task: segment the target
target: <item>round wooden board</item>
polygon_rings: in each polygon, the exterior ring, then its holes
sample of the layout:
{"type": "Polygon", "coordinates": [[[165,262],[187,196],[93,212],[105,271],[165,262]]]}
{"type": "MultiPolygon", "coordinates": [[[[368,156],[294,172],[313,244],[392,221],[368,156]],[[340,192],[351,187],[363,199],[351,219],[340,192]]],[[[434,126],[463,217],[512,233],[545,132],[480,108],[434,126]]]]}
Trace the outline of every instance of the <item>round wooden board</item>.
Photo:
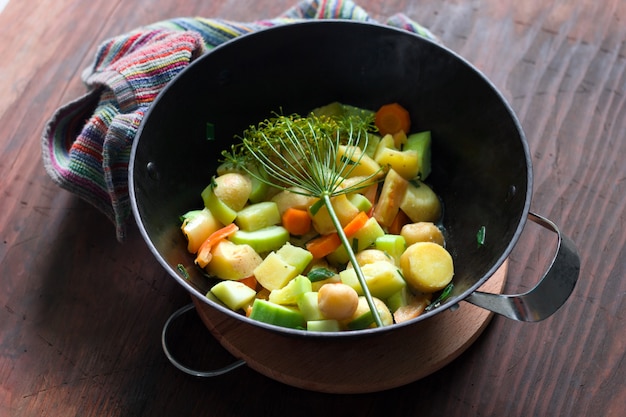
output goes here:
{"type": "MultiPolygon", "coordinates": [[[[477,339],[489,322],[493,313],[464,302],[456,310],[448,309],[426,320],[385,333],[345,339],[295,337],[274,332],[236,320],[192,297],[198,313],[204,323],[221,345],[237,358],[244,359],[249,367],[270,378],[292,386],[314,391],[330,393],[364,393],[382,391],[410,383],[429,375],[447,365],[462,353],[477,339]]],[[[501,293],[506,283],[507,262],[479,289],[484,292],[501,293]]]]}

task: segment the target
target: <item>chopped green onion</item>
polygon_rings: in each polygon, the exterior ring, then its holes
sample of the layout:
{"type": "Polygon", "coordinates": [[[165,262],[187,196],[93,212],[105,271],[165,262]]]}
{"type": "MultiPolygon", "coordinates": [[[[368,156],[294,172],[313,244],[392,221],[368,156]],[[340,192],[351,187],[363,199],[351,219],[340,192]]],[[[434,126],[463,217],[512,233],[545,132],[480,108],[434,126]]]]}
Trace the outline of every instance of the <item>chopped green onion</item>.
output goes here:
{"type": "Polygon", "coordinates": [[[454,286],[452,282],[446,286],[442,291],[438,298],[433,302],[426,307],[425,311],[430,311],[440,306],[450,295],[454,286]]]}
{"type": "Polygon", "coordinates": [[[187,271],[185,266],[181,264],[178,264],[177,267],[178,271],[182,274],[185,279],[188,280],[190,277],[189,273],[187,271]]]}
{"type": "Polygon", "coordinates": [[[481,226],[481,227],[477,233],[476,237],[478,246],[480,247],[484,245],[485,241],[486,234],[486,230],[485,226],[481,226]]]}
{"type": "Polygon", "coordinates": [[[207,122],[206,125],[206,138],[208,141],[212,141],[215,140],[215,127],[213,123],[207,122]]]}

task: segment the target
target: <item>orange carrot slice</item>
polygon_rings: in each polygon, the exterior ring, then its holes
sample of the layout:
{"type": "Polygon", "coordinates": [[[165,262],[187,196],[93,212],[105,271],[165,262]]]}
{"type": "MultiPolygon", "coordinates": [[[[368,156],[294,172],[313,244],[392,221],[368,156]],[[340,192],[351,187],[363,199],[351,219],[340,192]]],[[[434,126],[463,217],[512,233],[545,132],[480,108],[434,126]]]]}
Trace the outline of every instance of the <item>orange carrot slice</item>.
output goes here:
{"type": "Polygon", "coordinates": [[[218,242],[227,238],[240,229],[235,223],[232,223],[219,229],[211,234],[202,244],[198,250],[195,262],[202,268],[206,267],[210,261],[212,257],[211,250],[218,242]]]}
{"type": "MultiPolygon", "coordinates": [[[[323,258],[331,253],[341,246],[341,240],[336,232],[331,234],[323,235],[309,241],[306,245],[307,250],[312,253],[313,257],[317,259],[323,258]]],[[[367,223],[369,216],[364,212],[359,212],[360,213],[348,223],[343,229],[345,235],[349,238],[353,236],[367,223]]]]}
{"type": "Polygon", "coordinates": [[[282,224],[288,232],[292,235],[301,236],[309,232],[311,225],[311,219],[309,214],[307,210],[299,209],[294,208],[290,207],[283,213],[282,218],[282,224]]]}
{"type": "Polygon", "coordinates": [[[410,115],[408,111],[398,103],[392,103],[381,106],[375,115],[375,124],[378,128],[381,135],[392,134],[392,135],[402,131],[406,134],[408,134],[410,127],[410,115]]]}
{"type": "Polygon", "coordinates": [[[341,244],[341,241],[337,233],[330,233],[332,234],[323,235],[313,239],[306,243],[306,249],[312,254],[315,259],[320,259],[328,255],[338,248],[341,244]]]}

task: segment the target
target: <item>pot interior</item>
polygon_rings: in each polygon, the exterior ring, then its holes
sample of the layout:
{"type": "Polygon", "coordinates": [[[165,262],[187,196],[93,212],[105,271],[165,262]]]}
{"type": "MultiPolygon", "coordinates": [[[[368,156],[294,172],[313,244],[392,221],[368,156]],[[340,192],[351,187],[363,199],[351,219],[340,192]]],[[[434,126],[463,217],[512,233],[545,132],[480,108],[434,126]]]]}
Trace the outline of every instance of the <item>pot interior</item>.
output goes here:
{"type": "Polygon", "coordinates": [[[226,310],[203,297],[211,283],[195,268],[179,226],[179,216],[191,209],[202,207],[200,193],[215,172],[221,150],[229,148],[234,136],[277,111],[304,113],[316,107],[337,101],[374,110],[387,102],[398,102],[408,109],[412,118],[412,131],[431,130],[433,141],[432,172],[427,181],[443,200],[447,246],[455,262],[454,291],[446,304],[415,320],[421,320],[463,299],[493,274],[506,258],[519,237],[528,213],[532,179],[530,158],[523,133],[510,107],[490,82],[467,62],[449,50],[409,32],[373,24],[345,21],[315,21],[276,27],[234,39],[197,59],[163,90],[146,115],[132,149],[129,181],[134,214],[144,238],[163,267],[188,290],[211,305],[243,320],[250,320],[226,310]],[[477,244],[477,233],[484,226],[486,232],[484,245],[477,244]],[[207,123],[214,126],[215,140],[207,140],[207,123]],[[184,277],[178,265],[183,265],[190,275],[184,277]]]}

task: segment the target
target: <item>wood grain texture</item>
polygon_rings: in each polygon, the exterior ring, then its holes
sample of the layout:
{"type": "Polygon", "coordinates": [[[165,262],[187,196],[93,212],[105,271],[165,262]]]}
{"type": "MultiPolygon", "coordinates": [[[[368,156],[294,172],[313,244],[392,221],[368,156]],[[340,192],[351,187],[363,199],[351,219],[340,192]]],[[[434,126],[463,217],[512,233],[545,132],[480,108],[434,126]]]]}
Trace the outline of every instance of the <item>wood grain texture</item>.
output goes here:
{"type": "MultiPolygon", "coordinates": [[[[274,16],[294,4],[287,1],[210,1],[161,2],[154,0],[94,1],[64,0],[43,3],[32,0],[11,0],[0,16],[0,192],[0,415],[25,416],[292,415],[296,409],[298,415],[545,416],[622,416],[626,407],[626,302],[626,163],[626,4],[621,0],[557,0],[514,2],[495,0],[359,1],[362,6],[380,20],[399,11],[428,26],[449,47],[477,66],[509,100],[526,133],[534,165],[533,210],[555,221],[577,243],[582,259],[581,278],[569,302],[552,317],[540,323],[524,324],[497,317],[470,348],[445,368],[416,382],[387,391],[364,395],[338,395],[310,392],[276,382],[246,367],[210,381],[189,377],[170,365],[160,349],[160,332],[167,317],[190,299],[160,268],[133,227],[125,244],[117,244],[113,227],[100,212],[54,185],[41,166],[39,138],[46,121],[57,107],[85,92],[79,77],[101,41],[144,24],[171,17],[197,15],[247,21],[274,16]]],[[[528,227],[510,259],[507,292],[526,291],[538,280],[553,249],[549,238],[537,227],[528,227]]],[[[210,367],[230,360],[197,318],[191,317],[179,328],[180,356],[189,361],[210,367]]]]}

